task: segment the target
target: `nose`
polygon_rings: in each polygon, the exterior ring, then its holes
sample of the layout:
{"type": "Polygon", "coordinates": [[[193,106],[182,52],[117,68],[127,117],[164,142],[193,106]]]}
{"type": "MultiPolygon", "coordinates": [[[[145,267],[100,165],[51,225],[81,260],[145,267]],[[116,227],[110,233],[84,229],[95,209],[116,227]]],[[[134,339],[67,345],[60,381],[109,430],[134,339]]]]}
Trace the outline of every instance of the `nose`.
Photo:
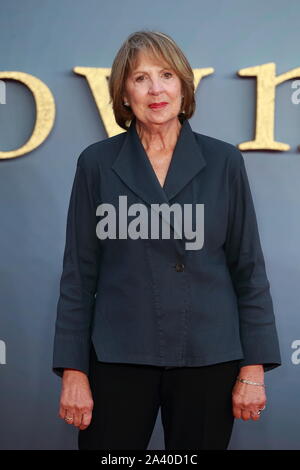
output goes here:
{"type": "Polygon", "coordinates": [[[160,78],[161,77],[152,77],[151,81],[150,82],[149,92],[152,94],[158,94],[165,90],[164,89],[163,84],[160,78]]]}

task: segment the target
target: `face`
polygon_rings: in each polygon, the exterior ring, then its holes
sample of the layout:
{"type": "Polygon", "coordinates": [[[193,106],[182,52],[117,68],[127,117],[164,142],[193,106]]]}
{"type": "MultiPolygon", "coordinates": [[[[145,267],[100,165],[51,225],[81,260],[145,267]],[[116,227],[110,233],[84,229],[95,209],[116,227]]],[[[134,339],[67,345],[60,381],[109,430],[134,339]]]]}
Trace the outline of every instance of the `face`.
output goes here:
{"type": "Polygon", "coordinates": [[[131,72],[126,80],[125,87],[124,102],[128,102],[136,118],[145,124],[161,124],[173,119],[178,119],[177,115],[181,112],[182,98],[182,94],[181,82],[179,78],[168,64],[151,57],[143,52],[139,50],[136,66],[131,72]],[[166,103],[161,105],[158,106],[159,103],[166,103]]]}

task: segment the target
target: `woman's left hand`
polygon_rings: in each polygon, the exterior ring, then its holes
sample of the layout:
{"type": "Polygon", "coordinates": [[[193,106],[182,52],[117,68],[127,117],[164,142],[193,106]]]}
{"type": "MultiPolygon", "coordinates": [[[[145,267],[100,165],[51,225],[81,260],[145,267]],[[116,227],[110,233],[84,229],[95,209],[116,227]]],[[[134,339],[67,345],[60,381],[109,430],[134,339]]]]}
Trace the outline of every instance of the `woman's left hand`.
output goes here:
{"type": "MultiPolygon", "coordinates": [[[[232,396],[233,414],[235,418],[241,418],[245,420],[253,419],[255,421],[259,420],[260,416],[257,412],[266,406],[266,400],[265,387],[244,383],[236,381],[232,391],[232,396]]],[[[264,370],[262,365],[252,365],[248,366],[245,366],[240,369],[239,377],[260,383],[264,383],[264,370]]]]}

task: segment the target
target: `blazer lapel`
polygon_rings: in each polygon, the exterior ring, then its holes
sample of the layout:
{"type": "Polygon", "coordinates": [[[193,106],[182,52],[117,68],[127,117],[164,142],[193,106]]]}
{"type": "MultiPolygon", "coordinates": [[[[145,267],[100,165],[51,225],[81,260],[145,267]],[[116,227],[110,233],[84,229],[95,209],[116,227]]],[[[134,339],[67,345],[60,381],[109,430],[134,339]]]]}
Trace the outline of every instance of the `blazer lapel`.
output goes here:
{"type": "MultiPolygon", "coordinates": [[[[194,176],[206,166],[205,160],[188,120],[185,120],[182,125],[163,187],[161,185],[157,177],[137,132],[135,125],[136,119],[134,118],[125,136],[124,142],[112,168],[129,188],[133,191],[144,201],[149,204],[172,204],[172,199],[189,183],[194,176]]],[[[172,220],[164,219],[170,224],[174,231],[178,233],[172,220]]]]}

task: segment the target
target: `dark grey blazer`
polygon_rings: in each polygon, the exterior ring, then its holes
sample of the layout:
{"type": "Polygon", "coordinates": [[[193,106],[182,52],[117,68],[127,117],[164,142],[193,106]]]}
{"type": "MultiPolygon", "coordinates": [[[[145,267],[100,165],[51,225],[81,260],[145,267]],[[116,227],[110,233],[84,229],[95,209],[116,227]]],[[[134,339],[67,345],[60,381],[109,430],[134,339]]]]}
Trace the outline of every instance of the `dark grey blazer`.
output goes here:
{"type": "MultiPolygon", "coordinates": [[[[68,211],[65,248],[57,312],[53,353],[53,372],[61,377],[64,368],[75,368],[88,374],[91,340],[100,361],[145,364],[169,367],[200,366],[240,359],[240,365],[263,364],[266,372],[282,364],[273,308],[252,198],[242,154],[236,147],[229,143],[193,131],[188,120],[183,123],[163,188],[160,184],[137,133],[134,118],[128,131],[88,146],[79,156],[68,211]],[[156,238],[122,238],[117,236],[121,223],[116,216],[117,238],[100,239],[96,232],[96,225],[105,217],[95,214],[98,204],[111,203],[118,213],[120,195],[127,196],[127,205],[139,203],[147,207],[150,215],[154,204],[178,204],[184,209],[183,204],[204,204],[204,242],[201,249],[186,250],[186,237],[176,238],[175,218],[170,220],[171,238],[156,238]]],[[[135,218],[128,216],[128,222],[135,218]]]]}

